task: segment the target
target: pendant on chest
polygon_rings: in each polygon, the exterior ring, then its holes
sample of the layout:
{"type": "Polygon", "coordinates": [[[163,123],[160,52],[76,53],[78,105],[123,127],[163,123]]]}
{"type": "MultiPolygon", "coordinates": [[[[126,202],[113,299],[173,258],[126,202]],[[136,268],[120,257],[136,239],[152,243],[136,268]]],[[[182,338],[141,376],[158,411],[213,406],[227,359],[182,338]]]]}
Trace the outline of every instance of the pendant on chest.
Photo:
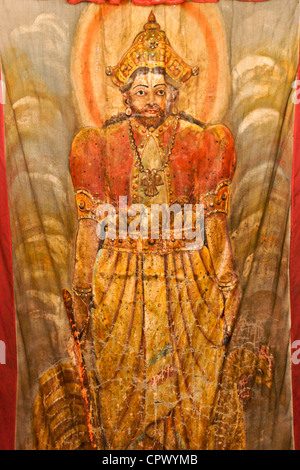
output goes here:
{"type": "Polygon", "coordinates": [[[155,169],[151,170],[148,169],[144,171],[144,174],[141,179],[141,185],[146,188],[144,190],[145,195],[149,197],[153,197],[159,194],[159,191],[157,187],[163,185],[163,179],[161,175],[155,169]]]}

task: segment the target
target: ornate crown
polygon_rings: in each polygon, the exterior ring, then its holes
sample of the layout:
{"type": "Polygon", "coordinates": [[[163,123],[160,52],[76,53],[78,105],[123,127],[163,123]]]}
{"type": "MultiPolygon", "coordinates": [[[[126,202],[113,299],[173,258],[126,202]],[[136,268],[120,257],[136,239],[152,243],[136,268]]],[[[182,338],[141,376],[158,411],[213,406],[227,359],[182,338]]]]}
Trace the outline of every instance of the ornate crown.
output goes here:
{"type": "Polygon", "coordinates": [[[199,67],[192,67],[186,64],[172,48],[165,32],[160,29],[160,25],[157,23],[153,12],[151,12],[147,24],[144,25],[144,30],[137,35],[132,45],[126,54],[122,58],[116,67],[106,67],[106,74],[112,77],[113,83],[119,87],[126,84],[131,75],[139,68],[146,67],[152,69],[158,67],[164,68],[166,72],[173,80],[179,84],[186,82],[192,75],[198,75],[199,71],[199,67]]]}

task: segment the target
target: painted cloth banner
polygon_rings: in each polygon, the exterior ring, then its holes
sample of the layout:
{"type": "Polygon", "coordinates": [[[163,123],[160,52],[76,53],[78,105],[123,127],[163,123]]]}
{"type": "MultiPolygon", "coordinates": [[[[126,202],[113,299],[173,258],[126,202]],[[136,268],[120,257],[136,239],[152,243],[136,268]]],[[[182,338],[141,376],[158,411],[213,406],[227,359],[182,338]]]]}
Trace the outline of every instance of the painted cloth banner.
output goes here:
{"type": "Polygon", "coordinates": [[[127,3],[118,6],[83,2],[75,6],[61,1],[26,0],[26,8],[12,8],[16,0],[0,0],[2,11],[0,34],[1,59],[7,88],[5,111],[6,167],[12,233],[18,355],[18,386],[15,448],[20,449],[185,450],[216,449],[289,449],[294,448],[290,340],[289,258],[290,242],[290,200],[293,151],[294,108],[293,89],[299,62],[299,0],[254,2],[220,0],[216,3],[187,2],[179,5],[139,6],[127,3]]]}

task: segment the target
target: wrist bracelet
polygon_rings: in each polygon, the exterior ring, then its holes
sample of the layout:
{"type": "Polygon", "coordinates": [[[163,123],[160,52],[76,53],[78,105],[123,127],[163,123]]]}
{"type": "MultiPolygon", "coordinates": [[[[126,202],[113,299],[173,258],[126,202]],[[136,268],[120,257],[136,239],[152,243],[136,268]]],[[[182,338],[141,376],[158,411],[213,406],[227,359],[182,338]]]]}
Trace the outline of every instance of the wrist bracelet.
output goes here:
{"type": "Polygon", "coordinates": [[[235,279],[234,281],[227,283],[218,283],[219,287],[222,291],[229,292],[235,288],[238,283],[238,279],[235,279]]]}
{"type": "Polygon", "coordinates": [[[83,289],[81,288],[73,287],[73,291],[75,294],[76,295],[80,297],[88,297],[92,295],[92,287],[83,289]]]}

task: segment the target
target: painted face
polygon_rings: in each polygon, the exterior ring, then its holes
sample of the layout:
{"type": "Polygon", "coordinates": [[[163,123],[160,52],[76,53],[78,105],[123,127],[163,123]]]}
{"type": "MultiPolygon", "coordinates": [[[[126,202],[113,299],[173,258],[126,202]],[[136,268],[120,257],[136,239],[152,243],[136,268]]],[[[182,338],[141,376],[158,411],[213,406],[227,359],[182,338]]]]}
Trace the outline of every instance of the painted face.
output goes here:
{"type": "Polygon", "coordinates": [[[125,93],[125,98],[131,108],[133,115],[147,127],[151,126],[156,127],[162,123],[170,113],[172,102],[174,101],[174,97],[172,93],[172,88],[166,82],[163,74],[155,74],[150,72],[147,74],[141,74],[136,76],[129,91],[125,93]]]}

